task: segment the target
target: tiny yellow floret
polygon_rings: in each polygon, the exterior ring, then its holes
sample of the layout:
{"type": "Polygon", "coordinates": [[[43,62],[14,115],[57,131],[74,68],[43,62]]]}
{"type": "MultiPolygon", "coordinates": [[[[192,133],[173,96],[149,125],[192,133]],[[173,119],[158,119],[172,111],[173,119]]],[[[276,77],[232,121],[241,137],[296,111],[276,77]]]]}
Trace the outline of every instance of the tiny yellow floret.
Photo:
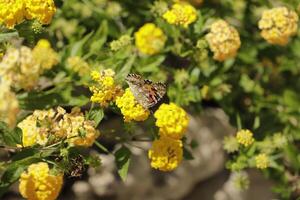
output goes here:
{"type": "Polygon", "coordinates": [[[181,141],[182,140],[177,140],[170,138],[161,136],[159,139],[154,141],[152,145],[152,147],[148,152],[148,156],[151,161],[151,167],[155,169],[158,169],[162,171],[171,171],[177,168],[180,163],[181,163],[183,155],[183,148],[182,150],[183,145],[181,141]]]}
{"type": "Polygon", "coordinates": [[[154,114],[154,116],[156,119],[156,124],[159,128],[159,134],[162,136],[166,136],[175,139],[181,139],[184,135],[188,125],[189,121],[188,115],[185,111],[185,110],[173,103],[169,103],[171,104],[162,104],[159,108],[154,114]]]}
{"type": "Polygon", "coordinates": [[[261,35],[267,42],[271,44],[282,45],[286,45],[288,42],[290,37],[294,35],[296,35],[298,27],[298,16],[296,12],[289,10],[285,7],[277,7],[279,8],[275,8],[267,10],[263,12],[262,17],[258,24],[259,28],[261,31],[261,35]]]}
{"type": "Polygon", "coordinates": [[[135,44],[139,51],[144,54],[148,55],[152,55],[160,52],[163,48],[165,44],[167,38],[166,37],[162,30],[154,24],[152,23],[148,23],[144,25],[135,33],[135,44]]]}
{"type": "Polygon", "coordinates": [[[212,24],[210,28],[210,32],[206,35],[206,39],[212,52],[214,53],[214,57],[213,58],[218,61],[223,61],[229,58],[235,57],[237,53],[237,50],[240,48],[241,44],[240,37],[238,32],[233,26],[229,25],[226,21],[222,20],[218,20],[212,24]]]}
{"type": "Polygon", "coordinates": [[[140,105],[136,100],[133,94],[129,88],[127,88],[122,96],[118,97],[117,96],[116,103],[117,107],[119,107],[124,117],[124,121],[127,122],[129,122],[133,120],[136,121],[143,121],[147,119],[150,114],[149,110],[147,110],[140,105]]]}
{"type": "Polygon", "coordinates": [[[238,142],[239,143],[246,147],[250,146],[254,141],[255,141],[253,137],[253,133],[250,131],[246,129],[241,129],[243,130],[238,131],[236,137],[236,138],[238,142]]]}
{"type": "Polygon", "coordinates": [[[54,200],[57,198],[62,187],[63,181],[63,176],[62,174],[52,175],[49,168],[48,164],[44,162],[39,162],[41,163],[32,164],[28,167],[27,171],[22,173],[20,177],[20,181],[19,188],[20,194],[25,198],[29,200],[54,200]]]}

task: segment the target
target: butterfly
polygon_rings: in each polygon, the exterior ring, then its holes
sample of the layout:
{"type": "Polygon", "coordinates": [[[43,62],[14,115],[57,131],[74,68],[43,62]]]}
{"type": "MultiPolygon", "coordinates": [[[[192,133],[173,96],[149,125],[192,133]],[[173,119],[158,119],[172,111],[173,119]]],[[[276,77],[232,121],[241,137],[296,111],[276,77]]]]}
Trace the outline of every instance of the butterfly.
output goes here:
{"type": "Polygon", "coordinates": [[[125,80],[128,84],[130,89],[138,103],[144,107],[146,109],[148,109],[154,106],[162,99],[166,92],[166,85],[160,82],[153,83],[151,80],[143,79],[142,76],[135,74],[128,74],[125,80]]]}

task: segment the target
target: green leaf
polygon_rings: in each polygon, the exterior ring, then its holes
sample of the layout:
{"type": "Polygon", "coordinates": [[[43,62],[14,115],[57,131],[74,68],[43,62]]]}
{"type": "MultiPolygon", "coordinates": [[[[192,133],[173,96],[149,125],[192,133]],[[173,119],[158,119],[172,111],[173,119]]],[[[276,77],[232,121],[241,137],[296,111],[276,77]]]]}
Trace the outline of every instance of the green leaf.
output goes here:
{"type": "Polygon", "coordinates": [[[31,92],[25,93],[18,95],[19,104],[21,108],[26,110],[45,109],[50,108],[58,105],[62,105],[66,103],[66,102],[60,94],[50,91],[52,92],[31,92]]]}
{"type": "Polygon", "coordinates": [[[7,41],[13,38],[18,36],[18,32],[16,30],[15,32],[1,33],[0,34],[0,43],[7,41]]]}
{"type": "Polygon", "coordinates": [[[238,112],[236,115],[236,125],[238,130],[241,130],[242,129],[242,125],[241,118],[238,112]]]}
{"type": "Polygon", "coordinates": [[[16,127],[15,129],[11,130],[9,128],[4,122],[0,122],[0,144],[1,142],[4,143],[6,145],[15,147],[17,144],[21,144],[22,142],[22,132],[20,128],[16,127]]]}
{"type": "Polygon", "coordinates": [[[99,108],[95,108],[89,111],[87,115],[89,120],[93,120],[95,123],[95,127],[97,127],[104,117],[104,113],[103,108],[102,110],[99,106],[99,108]]]}
{"type": "Polygon", "coordinates": [[[136,59],[137,55],[135,54],[132,55],[132,56],[128,58],[127,62],[125,64],[121,69],[117,75],[116,78],[118,80],[123,80],[131,70],[132,67],[136,59]]]}
{"type": "Polygon", "coordinates": [[[260,127],[260,117],[258,116],[256,116],[254,120],[253,128],[254,130],[260,127]]]}
{"type": "Polygon", "coordinates": [[[196,22],[195,22],[193,27],[194,29],[194,33],[199,34],[201,34],[203,30],[204,24],[204,19],[200,10],[198,10],[198,14],[197,17],[198,15],[197,19],[198,18],[196,22]]]}
{"type": "Polygon", "coordinates": [[[194,84],[199,80],[200,70],[199,68],[194,68],[191,72],[190,77],[190,81],[193,85],[194,84]]]}
{"type": "Polygon", "coordinates": [[[83,54],[84,45],[86,44],[88,40],[92,37],[93,33],[93,31],[91,32],[85,36],[82,40],[79,41],[74,43],[71,47],[71,49],[70,56],[82,56],[83,54]]]}
{"type": "Polygon", "coordinates": [[[105,43],[107,39],[108,29],[108,24],[106,20],[103,20],[101,24],[97,31],[93,37],[94,38],[96,38],[96,40],[92,41],[92,42],[90,46],[90,52],[91,52],[95,53],[100,51],[102,47],[105,43]]]}
{"type": "Polygon", "coordinates": [[[106,153],[110,153],[109,150],[97,141],[95,141],[94,144],[101,150],[106,153]]]}
{"type": "Polygon", "coordinates": [[[10,185],[17,181],[22,173],[22,172],[26,170],[29,165],[33,163],[41,161],[40,160],[40,159],[36,157],[27,157],[27,158],[17,161],[11,163],[6,169],[4,173],[1,178],[0,185],[0,197],[6,192],[10,185]]]}
{"type": "Polygon", "coordinates": [[[188,149],[184,147],[183,150],[183,155],[184,159],[189,160],[193,160],[194,158],[192,154],[188,149]]]}
{"type": "Polygon", "coordinates": [[[131,154],[130,150],[127,147],[123,146],[115,152],[115,159],[118,171],[119,174],[122,180],[125,181],[127,176],[129,166],[130,162],[130,158],[131,154]]]}

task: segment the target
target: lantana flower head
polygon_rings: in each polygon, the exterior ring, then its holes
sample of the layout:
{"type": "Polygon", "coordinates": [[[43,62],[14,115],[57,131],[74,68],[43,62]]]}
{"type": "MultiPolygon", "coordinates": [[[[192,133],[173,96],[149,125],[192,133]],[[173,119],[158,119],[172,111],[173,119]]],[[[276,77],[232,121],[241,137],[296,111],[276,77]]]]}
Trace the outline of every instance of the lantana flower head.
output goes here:
{"type": "Polygon", "coordinates": [[[20,88],[27,90],[32,90],[37,84],[40,76],[44,71],[52,68],[58,61],[58,56],[56,52],[51,48],[50,43],[46,40],[40,40],[33,50],[25,46],[21,46],[20,48],[9,48],[5,54],[0,64],[0,76],[5,80],[11,83],[11,86],[19,89],[20,88]]]}
{"type": "Polygon", "coordinates": [[[93,102],[98,103],[103,107],[107,107],[110,102],[115,101],[116,97],[121,95],[123,92],[120,86],[115,83],[114,76],[114,71],[110,70],[105,70],[101,72],[95,71],[91,71],[91,76],[95,83],[94,85],[90,86],[90,89],[93,94],[91,98],[92,103],[93,102]]]}
{"type": "Polygon", "coordinates": [[[1,79],[1,76],[0,79],[0,121],[3,121],[8,124],[11,128],[15,126],[16,122],[17,115],[19,112],[19,104],[16,96],[14,92],[11,91],[10,87],[10,83],[1,79]]]}
{"type": "Polygon", "coordinates": [[[238,32],[233,26],[229,25],[226,21],[222,20],[217,20],[212,24],[210,28],[210,32],[206,35],[206,39],[212,52],[214,53],[214,57],[213,58],[218,61],[223,61],[229,58],[233,57],[237,54],[237,50],[240,48],[241,44],[240,37],[238,32]]]}
{"type": "Polygon", "coordinates": [[[129,122],[133,120],[136,121],[143,121],[147,119],[150,114],[149,110],[146,109],[141,105],[137,102],[133,94],[129,88],[127,88],[122,96],[118,97],[117,96],[116,103],[117,107],[119,107],[124,117],[124,121],[127,122],[129,122]]]}
{"type": "Polygon", "coordinates": [[[61,174],[52,174],[48,165],[48,164],[44,162],[39,162],[41,163],[32,164],[28,167],[27,171],[26,171],[21,174],[19,188],[20,194],[25,198],[29,200],[54,200],[57,198],[62,187],[63,181],[63,175],[61,174]]]}
{"type": "Polygon", "coordinates": [[[35,19],[39,21],[40,23],[45,24],[49,24],[51,21],[56,11],[56,8],[53,0],[25,0],[27,1],[21,0],[0,0],[0,24],[4,24],[7,28],[14,28],[14,26],[20,23],[26,19],[31,20],[31,19],[35,19]]]}
{"type": "Polygon", "coordinates": [[[135,44],[139,51],[144,54],[148,55],[152,55],[160,52],[163,48],[165,44],[167,38],[166,37],[162,30],[154,24],[152,23],[147,23],[141,27],[135,34],[135,44]]]}
{"type": "Polygon", "coordinates": [[[151,161],[151,167],[155,169],[158,169],[162,171],[171,171],[177,168],[180,163],[181,163],[183,155],[183,148],[182,150],[183,145],[181,141],[182,140],[178,140],[163,136],[162,135],[159,139],[154,141],[152,145],[152,148],[149,150],[148,155],[151,161]]]}
{"type": "Polygon", "coordinates": [[[298,25],[298,20],[299,18],[296,12],[290,10],[285,7],[277,7],[279,8],[274,8],[264,11],[258,25],[261,30],[261,35],[268,43],[273,44],[282,45],[286,45],[288,42],[290,37],[296,34],[297,33],[298,25]]]}
{"type": "Polygon", "coordinates": [[[255,141],[253,137],[253,133],[249,130],[247,129],[243,129],[239,131],[238,130],[236,137],[236,138],[238,142],[239,143],[244,146],[247,147],[249,146],[255,141]]]}
{"type": "Polygon", "coordinates": [[[163,14],[163,18],[170,24],[178,25],[183,27],[186,28],[197,19],[197,12],[195,8],[191,5],[187,3],[183,2],[179,2],[181,3],[177,3],[173,4],[171,9],[167,11],[163,14]]]}
{"type": "Polygon", "coordinates": [[[35,110],[33,114],[29,116],[19,123],[18,126],[22,131],[22,143],[24,147],[31,146],[37,144],[42,145],[46,145],[49,141],[50,135],[55,137],[54,141],[59,140],[65,139],[71,145],[88,147],[92,145],[100,133],[96,130],[93,122],[85,119],[83,114],[80,109],[76,107],[72,109],[71,113],[67,113],[63,108],[59,107],[55,110],[54,109],[44,110],[35,110]]]}
{"type": "Polygon", "coordinates": [[[164,104],[160,105],[159,109],[154,113],[154,117],[156,118],[156,126],[159,127],[159,133],[162,137],[163,136],[169,137],[175,139],[181,139],[184,135],[188,125],[189,121],[188,115],[185,111],[185,110],[173,103],[169,103],[171,104],[164,104]]]}
{"type": "Polygon", "coordinates": [[[262,153],[262,154],[257,155],[255,158],[256,167],[259,169],[266,169],[269,165],[269,159],[267,155],[262,153]]]}

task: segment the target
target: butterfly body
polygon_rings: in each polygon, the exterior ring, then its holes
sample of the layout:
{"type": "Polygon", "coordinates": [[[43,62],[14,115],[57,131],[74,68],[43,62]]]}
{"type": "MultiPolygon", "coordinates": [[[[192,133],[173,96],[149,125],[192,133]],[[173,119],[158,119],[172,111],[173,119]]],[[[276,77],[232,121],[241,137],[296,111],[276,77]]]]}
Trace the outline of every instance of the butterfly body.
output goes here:
{"type": "Polygon", "coordinates": [[[155,105],[162,99],[166,92],[166,88],[165,84],[159,82],[155,83],[150,80],[144,79],[139,75],[135,74],[128,74],[126,78],[126,82],[127,82],[134,96],[138,103],[142,105],[145,109],[149,109],[155,105]]]}

